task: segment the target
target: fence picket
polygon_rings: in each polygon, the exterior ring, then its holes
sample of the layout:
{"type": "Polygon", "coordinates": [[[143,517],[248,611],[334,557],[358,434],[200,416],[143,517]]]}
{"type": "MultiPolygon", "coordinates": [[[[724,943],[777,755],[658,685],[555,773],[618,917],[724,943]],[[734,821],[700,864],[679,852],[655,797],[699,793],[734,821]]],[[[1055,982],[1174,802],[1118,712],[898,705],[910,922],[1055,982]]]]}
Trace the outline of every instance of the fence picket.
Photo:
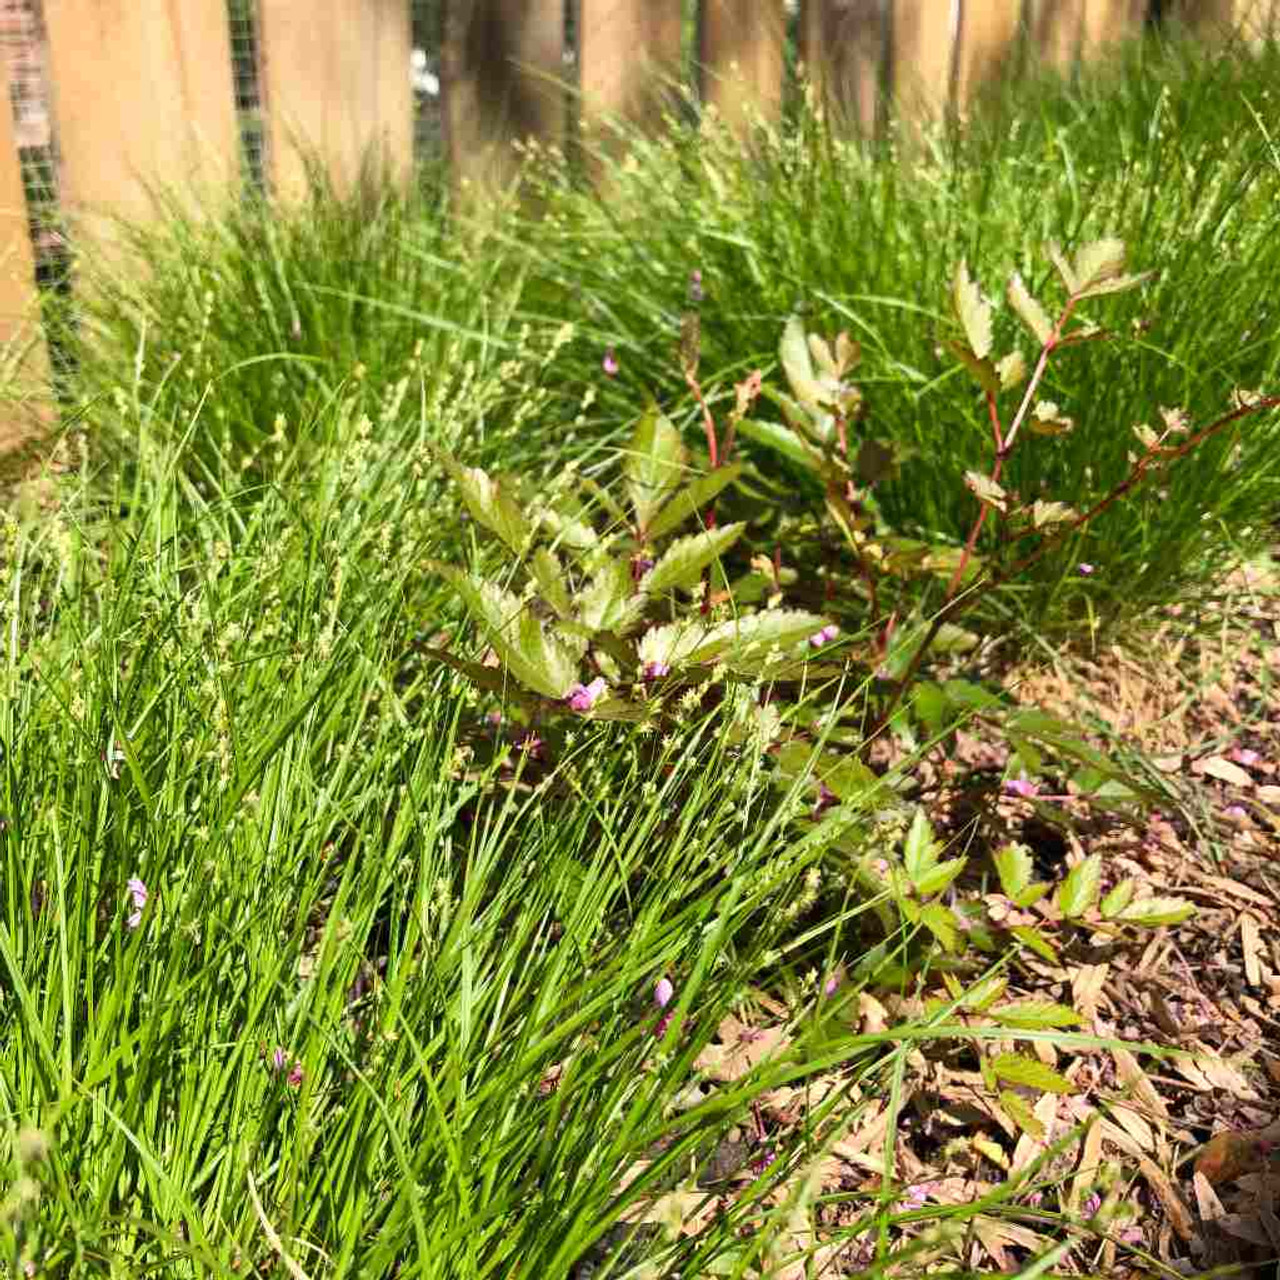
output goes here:
{"type": "Polygon", "coordinates": [[[296,200],[309,188],[308,167],[314,160],[323,164],[334,187],[342,193],[354,190],[366,162],[383,166],[395,182],[407,179],[412,163],[411,21],[405,0],[259,0],[261,75],[267,123],[267,157],[273,190],[283,200],[296,200]]]}
{"type": "Polygon", "coordinates": [[[679,76],[681,59],[682,0],[580,0],[578,36],[579,83],[582,97],[582,121],[590,136],[586,143],[589,152],[614,150],[615,143],[595,126],[609,118],[637,125],[653,118],[656,108],[666,99],[665,82],[679,76]]]}
{"type": "Polygon", "coordinates": [[[958,0],[897,0],[893,7],[892,36],[892,77],[894,106],[903,118],[915,121],[938,116],[951,104],[960,6],[958,0]]]}
{"type": "Polygon", "coordinates": [[[45,21],[49,39],[52,97],[62,163],[61,192],[65,210],[76,216],[78,230],[103,248],[112,238],[109,223],[94,216],[106,213],[144,222],[156,214],[149,188],[158,187],[206,196],[215,189],[232,190],[239,173],[239,139],[235,116],[226,0],[183,0],[166,3],[120,3],[109,0],[45,0],[45,21]]]}
{"type": "Polygon", "coordinates": [[[770,121],[779,117],[782,100],[785,46],[785,14],[782,0],[703,0],[699,36],[699,54],[702,99],[714,105],[731,128],[742,129],[754,108],[770,121]]]}
{"type": "Polygon", "coordinates": [[[6,372],[6,382],[11,375],[14,383],[6,387],[0,422],[0,456],[21,445],[32,432],[37,420],[13,396],[47,384],[49,369],[47,350],[40,330],[33,250],[28,228],[28,217],[12,112],[0,109],[0,248],[4,257],[0,269],[0,342],[8,362],[17,364],[6,372]]]}
{"type": "Polygon", "coordinates": [[[840,121],[868,137],[876,131],[888,78],[890,13],[894,0],[801,0],[799,55],[818,101],[840,121]]]}
{"type": "Polygon", "coordinates": [[[963,6],[956,53],[955,104],[963,112],[983,87],[1015,71],[1022,54],[1022,0],[988,0],[983,5],[967,4],[963,6]]]}
{"type": "Polygon", "coordinates": [[[546,144],[564,145],[566,106],[563,84],[565,38],[563,0],[476,0],[468,6],[454,6],[448,11],[444,45],[443,80],[445,131],[452,177],[455,183],[474,182],[506,186],[515,173],[517,158],[512,142],[532,137],[546,144]]]}

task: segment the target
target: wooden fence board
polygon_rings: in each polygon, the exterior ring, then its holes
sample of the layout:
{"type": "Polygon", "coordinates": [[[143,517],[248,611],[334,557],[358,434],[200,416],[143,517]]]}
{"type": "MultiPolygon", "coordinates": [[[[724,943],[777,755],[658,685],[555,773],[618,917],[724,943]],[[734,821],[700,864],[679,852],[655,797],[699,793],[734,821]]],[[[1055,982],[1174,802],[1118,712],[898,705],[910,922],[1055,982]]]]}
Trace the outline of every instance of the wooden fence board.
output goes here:
{"type": "Polygon", "coordinates": [[[1103,53],[1116,44],[1141,34],[1148,0],[1085,0],[1081,44],[1083,57],[1093,57],[1103,53]]]}
{"type": "Polygon", "coordinates": [[[753,108],[770,120],[778,119],[782,102],[785,52],[785,11],[781,0],[703,0],[700,13],[699,54],[702,99],[714,105],[731,128],[743,128],[753,108]]]}
{"type": "Polygon", "coordinates": [[[663,79],[679,76],[681,58],[682,0],[580,0],[578,36],[578,61],[583,123],[593,135],[587,141],[588,148],[611,145],[593,128],[602,118],[612,118],[638,125],[651,118],[665,98],[663,79]]]}
{"type": "Polygon", "coordinates": [[[444,44],[443,83],[445,128],[452,179],[456,182],[510,183],[519,160],[511,143],[532,137],[546,144],[564,145],[566,107],[563,83],[565,41],[563,0],[475,0],[469,5],[449,6],[444,44]]]}
{"type": "Polygon", "coordinates": [[[876,132],[883,97],[887,89],[889,53],[889,14],[893,0],[801,0],[799,55],[819,103],[866,137],[876,132]]]}
{"type": "Polygon", "coordinates": [[[952,101],[954,60],[960,13],[960,0],[897,0],[893,7],[892,34],[892,80],[894,106],[904,119],[917,120],[940,116],[952,101]]]}
{"type": "Polygon", "coordinates": [[[1234,29],[1244,40],[1254,43],[1271,39],[1280,39],[1280,0],[1235,0],[1232,16],[1234,29]]]}
{"type": "Polygon", "coordinates": [[[381,164],[395,181],[405,181],[412,167],[411,13],[404,0],[259,0],[261,78],[267,127],[267,160],[273,190],[283,200],[299,199],[308,189],[308,165],[320,157],[336,190],[344,193],[353,190],[366,163],[381,164]]]}
{"type": "Polygon", "coordinates": [[[98,211],[145,221],[154,211],[148,188],[154,186],[206,196],[215,189],[229,190],[239,173],[239,141],[234,105],[226,0],[45,0],[54,110],[62,162],[61,193],[65,209],[78,217],[81,232],[93,221],[93,234],[102,243],[111,238],[108,224],[92,219],[98,211]]]}
{"type": "MultiPolygon", "coordinates": [[[[28,216],[16,143],[12,112],[0,109],[0,255],[0,343],[4,346],[5,363],[13,362],[12,372],[16,383],[5,388],[10,393],[47,387],[49,366],[46,348],[40,331],[33,252],[28,225],[28,216]]],[[[38,427],[39,417],[10,402],[0,406],[0,456],[19,446],[38,427]]]]}
{"type": "Polygon", "coordinates": [[[1021,52],[1023,0],[985,0],[978,4],[967,4],[963,6],[956,55],[955,104],[962,112],[984,86],[1016,71],[1021,52]]]}

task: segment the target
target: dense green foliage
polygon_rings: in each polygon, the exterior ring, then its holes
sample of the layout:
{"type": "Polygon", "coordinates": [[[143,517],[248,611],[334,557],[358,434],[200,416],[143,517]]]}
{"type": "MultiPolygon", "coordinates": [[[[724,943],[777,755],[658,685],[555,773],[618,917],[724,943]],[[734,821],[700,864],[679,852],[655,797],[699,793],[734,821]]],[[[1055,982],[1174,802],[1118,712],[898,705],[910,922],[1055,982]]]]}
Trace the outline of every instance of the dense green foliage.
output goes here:
{"type": "MultiPolygon", "coordinates": [[[[969,1056],[1014,1125],[1031,1132],[1026,1099],[1073,1086],[1017,1042],[1081,1043],[1069,1007],[1012,1000],[1004,984],[1030,948],[1172,917],[1139,909],[1102,861],[1036,868],[1016,845],[963,865],[909,800],[910,758],[874,776],[861,759],[867,717],[824,727],[783,704],[799,732],[787,758],[745,749],[739,723],[707,689],[653,729],[578,713],[593,670],[538,688],[517,665],[488,666],[448,579],[514,572],[488,539],[512,517],[480,501],[460,520],[456,485],[517,473],[533,499],[593,483],[601,505],[585,519],[607,534],[610,502],[655,538],[693,537],[720,476],[696,454],[705,422],[675,348],[692,301],[702,318],[696,388],[722,425],[753,369],[779,390],[778,339],[799,303],[809,330],[853,334],[866,435],[915,456],[874,487],[890,529],[959,549],[979,506],[959,477],[990,456],[983,394],[941,346],[961,331],[946,304],[959,260],[990,287],[1013,262],[1044,297],[1043,244],[1119,235],[1151,281],[1098,309],[1120,336],[1055,360],[1045,390],[1081,428],[1014,456],[1007,486],[1082,508],[1128,473],[1135,426],[1178,404],[1203,423],[1276,374],[1273,281],[1280,278],[1272,52],[1236,69],[1136,59],[1122,85],[1044,88],[992,132],[932,139],[908,163],[833,141],[812,118],[793,136],[758,135],[746,156],[713,129],[641,147],[601,200],[543,169],[542,216],[449,225],[437,193],[332,199],[287,214],[256,205],[134,236],[149,269],[126,279],[92,265],[70,398],[77,407],[43,475],[9,504],[0,545],[0,1016],[0,1266],[58,1276],[561,1276],[624,1219],[645,1218],[635,1275],[788,1275],[786,1258],[818,1247],[812,1210],[841,1208],[820,1247],[847,1249],[872,1276],[892,1265],[959,1269],[972,1223],[1034,1220],[1044,1246],[1013,1251],[1034,1276],[1111,1220],[1073,1216],[1069,1191],[1037,1162],[976,1205],[921,1205],[891,1175],[907,1060],[938,1045],[969,1056]],[[887,1134],[877,1188],[830,1192],[818,1176],[831,1145],[874,1111],[887,1134]],[[963,872],[1015,910],[1057,915],[1032,937],[947,924],[963,872]],[[699,490],[669,520],[618,451],[640,422],[663,494],[672,459],[699,490]],[[868,1025],[861,1001],[896,984],[916,1002],[887,1026],[868,1025]],[[789,1088],[788,1122],[760,1117],[789,1088]]],[[[1199,585],[1275,516],[1280,476],[1276,414],[1250,416],[1189,454],[1161,490],[1118,503],[965,626],[1015,611],[1043,636],[1199,585]]],[[[740,461],[822,503],[823,482],[743,428],[740,461]]],[[[986,705],[977,683],[961,682],[914,727],[921,741],[986,705]]],[[[948,580],[926,574],[902,583],[902,607],[924,609],[948,580]]],[[[552,549],[576,586],[604,570],[561,541],[552,549]]],[[[688,547],[667,564],[665,608],[689,577],[688,547]]],[[[796,644],[833,641],[821,600],[796,644]]],[[[992,321],[1003,352],[1019,321],[1002,310],[992,321]]],[[[701,690],[707,672],[650,671],[701,690]]],[[[861,673],[847,683],[854,707],[875,692],[861,673]]],[[[1098,1175],[1110,1214],[1120,1192],[1098,1175]]]]}

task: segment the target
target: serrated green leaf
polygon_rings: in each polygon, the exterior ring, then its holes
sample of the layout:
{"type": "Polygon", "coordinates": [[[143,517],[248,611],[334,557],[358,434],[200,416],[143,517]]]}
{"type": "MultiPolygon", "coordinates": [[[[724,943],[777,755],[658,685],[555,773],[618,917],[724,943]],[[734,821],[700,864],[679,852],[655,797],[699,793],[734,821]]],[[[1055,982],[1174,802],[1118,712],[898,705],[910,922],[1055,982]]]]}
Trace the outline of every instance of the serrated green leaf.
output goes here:
{"type": "Polygon", "coordinates": [[[1028,908],[1045,896],[1053,888],[1048,882],[1035,882],[1030,884],[1017,895],[1012,898],[1014,905],[1020,908],[1028,908]]]}
{"type": "Polygon", "coordinates": [[[962,259],[957,266],[953,280],[953,304],[966,336],[972,354],[980,361],[989,357],[992,346],[992,331],[991,306],[982,296],[978,285],[970,278],[966,262],[962,259]]]}
{"type": "Polygon", "coordinates": [[[623,470],[627,490],[637,524],[641,530],[645,529],[683,479],[687,455],[679,431],[652,405],[642,416],[624,457],[623,470]]]}
{"type": "Polygon", "coordinates": [[[1045,1135],[1045,1127],[1035,1114],[1033,1109],[1020,1095],[1008,1090],[1001,1090],[998,1096],[999,1104],[1008,1117],[1020,1128],[1030,1136],[1036,1139],[1043,1139],[1045,1135]]]}
{"type": "Polygon", "coordinates": [[[593,577],[578,597],[578,618],[581,624],[591,632],[608,630],[623,634],[636,620],[643,600],[637,596],[629,565],[625,558],[607,562],[593,577]]]}
{"type": "Polygon", "coordinates": [[[1059,889],[1057,900],[1059,909],[1067,919],[1078,919],[1091,909],[1097,901],[1101,882],[1102,866],[1102,855],[1094,854],[1087,857],[1070,871],[1059,889]]]}
{"type": "Polygon", "coordinates": [[[792,315],[785,325],[779,348],[779,358],[794,397],[804,408],[812,410],[827,402],[827,397],[814,371],[810,348],[803,322],[800,316],[792,315]]]}
{"type": "Polygon", "coordinates": [[[1085,293],[1093,287],[1117,278],[1123,271],[1126,253],[1124,241],[1109,236],[1080,247],[1075,257],[1074,270],[1077,280],[1076,293],[1085,293]]]}
{"type": "Polygon", "coordinates": [[[1044,436],[1058,436],[1067,434],[1075,427],[1074,419],[1062,413],[1058,405],[1051,401],[1042,401],[1037,403],[1026,421],[1029,429],[1034,433],[1044,436]]]}
{"type": "Polygon", "coordinates": [[[1154,272],[1144,272],[1139,274],[1129,275],[1121,275],[1095,284],[1081,291],[1079,297],[1084,298],[1089,298],[1107,295],[1129,290],[1143,283],[1152,276],[1154,272]]]}
{"type": "Polygon", "coordinates": [[[839,376],[831,350],[825,339],[816,334],[808,334],[807,339],[808,346],[812,358],[819,366],[823,374],[834,379],[839,376]]]}
{"type": "Polygon", "coordinates": [[[1011,843],[997,850],[993,858],[1000,881],[1002,890],[1007,897],[1014,899],[1030,885],[1034,869],[1032,856],[1029,850],[1021,844],[1011,843]]]}
{"type": "Polygon", "coordinates": [[[970,470],[964,476],[965,484],[981,503],[1003,513],[1007,511],[1008,495],[999,483],[981,473],[970,470]]]}
{"type": "Polygon", "coordinates": [[[433,565],[435,569],[450,582],[482,629],[499,658],[521,684],[546,697],[561,699],[576,682],[585,643],[551,631],[513,595],[496,585],[447,565],[433,565]]]}
{"type": "Polygon", "coordinates": [[[1020,274],[1015,272],[1009,280],[1006,292],[1007,298],[1012,308],[1034,336],[1042,348],[1048,344],[1053,332],[1053,324],[1045,310],[1028,290],[1020,274]]]}
{"type": "Polygon", "coordinates": [[[932,734],[940,733],[949,714],[950,702],[942,688],[935,683],[922,681],[915,687],[910,705],[912,712],[926,729],[932,734]]]}
{"type": "Polygon", "coordinates": [[[1100,912],[1104,919],[1111,920],[1131,902],[1137,889],[1137,882],[1132,879],[1127,879],[1120,882],[1104,896],[1100,905],[1100,912]]]}
{"type": "Polygon", "coordinates": [[[1032,523],[1035,530],[1071,521],[1077,518],[1077,512],[1065,503],[1036,500],[1032,506],[1032,523]]]}
{"type": "Polygon", "coordinates": [[[717,469],[694,480],[679,490],[653,518],[647,527],[647,536],[651,539],[659,539],[674,530],[688,518],[701,510],[726,487],[739,478],[745,468],[740,464],[731,464],[717,469]]]}
{"type": "Polygon", "coordinates": [[[931,652],[941,655],[951,655],[969,653],[979,645],[979,638],[976,634],[955,624],[943,622],[934,638],[931,652]]]}
{"type": "Polygon", "coordinates": [[[973,354],[965,343],[950,340],[946,340],[943,345],[965,366],[984,391],[992,395],[998,395],[1001,389],[1000,376],[993,362],[988,358],[979,358],[973,354]]]}
{"type": "Polygon", "coordinates": [[[563,569],[557,556],[547,548],[539,547],[530,561],[532,574],[543,599],[562,620],[573,618],[573,607],[563,569]]]}
{"type": "Polygon", "coordinates": [[[903,867],[914,886],[918,879],[937,863],[937,848],[931,826],[923,808],[917,807],[904,843],[903,854],[903,867]]]}
{"type": "Polygon", "coordinates": [[[1152,927],[1181,923],[1196,913],[1194,905],[1184,900],[1170,897],[1137,898],[1119,911],[1114,918],[1118,922],[1152,927]]]}
{"type": "Polygon", "coordinates": [[[1025,380],[1027,373],[1027,367],[1026,362],[1020,350],[1015,349],[996,362],[995,369],[999,379],[1001,389],[1008,390],[1015,388],[1025,380]]]}
{"type": "Polygon", "coordinates": [[[825,627],[829,620],[821,616],[802,611],[766,610],[709,625],[692,618],[648,630],[640,640],[637,653],[641,664],[657,663],[672,666],[695,662],[700,663],[742,656],[753,649],[763,651],[774,648],[785,652],[825,627]]]}
{"type": "Polygon", "coordinates": [[[916,892],[922,896],[934,896],[951,884],[967,865],[967,858],[956,858],[943,861],[920,874],[914,881],[916,892]]]}
{"type": "Polygon", "coordinates": [[[1047,248],[1048,255],[1059,275],[1068,294],[1075,294],[1079,286],[1079,282],[1075,272],[1066,259],[1056,242],[1051,242],[1047,248]]]}
{"type": "Polygon", "coordinates": [[[533,526],[518,504],[502,486],[482,469],[465,467],[444,451],[436,450],[437,456],[459,489],[469,513],[475,521],[495,534],[512,550],[519,554],[523,552],[532,536],[533,526]]]}
{"type": "Polygon", "coordinates": [[[746,527],[745,522],[738,522],[678,539],[672,543],[642,580],[641,585],[644,591],[655,594],[682,586],[692,586],[699,578],[703,569],[724,554],[741,536],[746,527]]]}
{"type": "Polygon", "coordinates": [[[827,626],[828,619],[807,612],[777,609],[764,611],[731,619],[713,626],[689,653],[687,661],[702,662],[720,659],[732,662],[740,658],[759,655],[774,649],[784,652],[827,626]]]}
{"type": "Polygon", "coordinates": [[[819,471],[823,464],[821,457],[805,444],[801,437],[787,427],[773,422],[750,419],[742,419],[738,425],[739,433],[775,451],[808,470],[819,471]]]}
{"type": "Polygon", "coordinates": [[[1072,1094],[1077,1090],[1070,1080],[1037,1059],[1014,1053],[1002,1053],[991,1059],[992,1070],[998,1078],[1009,1083],[1057,1094],[1072,1094]]]}
{"type": "Polygon", "coordinates": [[[1082,1019],[1072,1007],[1049,1001],[1020,1001],[991,1009],[989,1014],[1003,1024],[1024,1029],[1045,1029],[1066,1027],[1078,1025],[1082,1019]]]}
{"type": "Polygon", "coordinates": [[[956,952],[962,946],[954,915],[948,908],[939,903],[935,902],[924,907],[919,913],[919,919],[929,930],[947,952],[956,952]]]}
{"type": "Polygon", "coordinates": [[[1027,926],[1015,926],[1009,930],[1010,935],[1052,964],[1057,961],[1057,952],[1051,943],[1037,930],[1027,926]]]}

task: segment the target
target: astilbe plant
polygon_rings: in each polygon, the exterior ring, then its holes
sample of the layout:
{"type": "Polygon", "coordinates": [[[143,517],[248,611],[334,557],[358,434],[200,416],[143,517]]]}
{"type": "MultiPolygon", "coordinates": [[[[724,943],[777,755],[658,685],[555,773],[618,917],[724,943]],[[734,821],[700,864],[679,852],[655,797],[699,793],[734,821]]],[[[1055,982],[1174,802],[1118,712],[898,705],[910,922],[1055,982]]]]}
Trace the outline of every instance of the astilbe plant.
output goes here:
{"type": "Polygon", "coordinates": [[[1048,957],[1073,927],[1095,933],[1175,922],[1191,912],[1183,902],[1142,896],[1132,880],[1105,887],[1105,869],[1096,855],[1078,864],[1058,886],[1033,882],[1030,852],[1012,844],[995,853],[998,894],[956,896],[967,859],[945,859],[923,813],[903,803],[900,780],[872,769],[868,744],[908,715],[937,737],[960,716],[978,714],[1007,741],[1022,775],[1009,791],[1035,803],[1041,791],[1024,773],[1041,771],[1046,757],[1072,763],[1076,797],[1140,805],[1152,795],[1071,725],[1036,709],[1016,709],[971,681],[926,679],[930,657],[966,651],[978,642],[957,620],[1135,488],[1235,422],[1280,400],[1242,391],[1229,413],[1197,430],[1177,411],[1164,411],[1162,429],[1139,426],[1127,476],[1085,510],[1043,497],[1025,500],[1004,484],[1013,450],[1075,428],[1066,411],[1038,394],[1049,363],[1063,349],[1109,336],[1076,315],[1084,302],[1137,287],[1145,277],[1126,273],[1124,244],[1110,238],[1082,247],[1070,260],[1054,245],[1048,251],[1067,296],[1054,319],[1015,273],[1005,297],[1036,344],[1030,363],[1017,349],[995,356],[992,307],[961,262],[951,290],[958,333],[947,345],[980,386],[991,443],[991,468],[962,477],[979,506],[963,546],[905,538],[884,525],[874,488],[910,460],[907,452],[866,432],[867,403],[850,378],[861,353],[845,333],[828,343],[791,318],[779,346],[787,389],[767,387],[759,370],[738,384],[726,418],[718,424],[698,379],[698,318],[686,318],[679,357],[703,427],[698,457],[656,406],[646,410],[621,461],[621,484],[613,490],[569,469],[544,491],[526,494],[519,479],[496,478],[440,454],[475,521],[499,539],[511,563],[500,581],[442,563],[433,567],[453,585],[491,647],[488,662],[472,662],[438,645],[426,652],[456,670],[518,722],[518,773],[585,721],[614,720],[666,735],[692,715],[720,707],[727,732],[793,804],[792,821],[820,824],[844,879],[867,891],[885,935],[858,967],[862,978],[901,979],[903,969],[970,967],[1013,941],[1048,957]],[[817,509],[781,510],[766,472],[738,454],[741,439],[781,455],[808,474],[817,509]],[[866,852],[889,828],[896,854],[866,852]],[[768,401],[784,420],[771,422],[756,411],[768,401]],[[916,940],[906,949],[891,941],[906,932],[916,940]]]}

